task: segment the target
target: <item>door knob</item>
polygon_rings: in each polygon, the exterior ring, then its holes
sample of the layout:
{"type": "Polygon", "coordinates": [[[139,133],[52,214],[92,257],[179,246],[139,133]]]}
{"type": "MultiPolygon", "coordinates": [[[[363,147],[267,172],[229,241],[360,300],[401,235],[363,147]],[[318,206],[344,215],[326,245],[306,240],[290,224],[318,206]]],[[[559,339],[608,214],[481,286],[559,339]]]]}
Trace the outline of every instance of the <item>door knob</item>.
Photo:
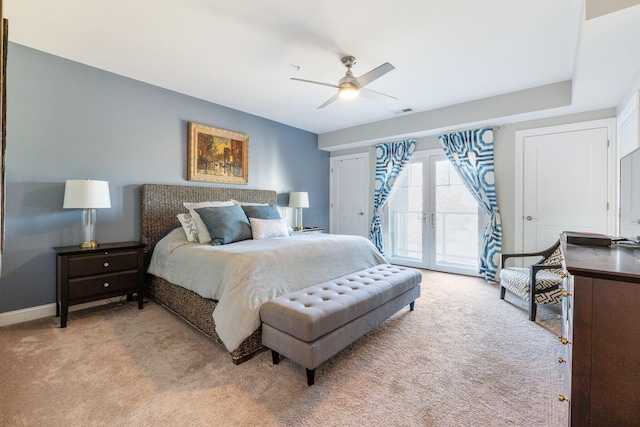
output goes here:
{"type": "Polygon", "coordinates": [[[530,221],[534,219],[530,216],[526,216],[525,219],[528,221],[530,221]]]}

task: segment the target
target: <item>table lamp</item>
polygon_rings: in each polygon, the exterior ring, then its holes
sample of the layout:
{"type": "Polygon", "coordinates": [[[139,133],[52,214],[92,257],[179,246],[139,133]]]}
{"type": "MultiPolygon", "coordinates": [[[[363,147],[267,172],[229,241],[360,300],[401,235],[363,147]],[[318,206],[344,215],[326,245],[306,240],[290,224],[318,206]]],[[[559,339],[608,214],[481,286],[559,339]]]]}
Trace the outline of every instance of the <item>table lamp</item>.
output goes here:
{"type": "Polygon", "coordinates": [[[87,179],[85,180],[66,180],[63,207],[63,209],[82,209],[82,220],[83,240],[79,247],[83,248],[97,248],[98,244],[95,239],[96,208],[110,208],[111,206],[108,182],[104,181],[92,180],[87,179]]]}
{"type": "Polygon", "coordinates": [[[291,192],[289,198],[289,207],[295,208],[295,230],[303,230],[302,213],[302,208],[309,208],[308,192],[291,192]]]}

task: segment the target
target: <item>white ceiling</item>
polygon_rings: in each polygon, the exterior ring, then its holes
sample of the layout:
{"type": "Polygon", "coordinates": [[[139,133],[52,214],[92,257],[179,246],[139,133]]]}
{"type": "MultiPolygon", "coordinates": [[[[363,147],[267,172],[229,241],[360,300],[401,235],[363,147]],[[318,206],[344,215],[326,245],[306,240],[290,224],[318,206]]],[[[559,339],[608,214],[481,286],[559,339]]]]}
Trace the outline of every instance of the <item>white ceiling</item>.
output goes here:
{"type": "Polygon", "coordinates": [[[583,21],[583,0],[546,0],[526,1],[500,0],[399,0],[382,2],[367,0],[179,0],[4,0],[4,16],[9,19],[10,41],[151,84],[320,134],[399,116],[397,111],[408,108],[419,112],[569,80],[573,80],[573,100],[566,113],[615,107],[640,68],[640,5],[583,21]],[[339,58],[347,54],[357,57],[353,72],[356,77],[388,61],[397,68],[367,87],[399,98],[391,105],[366,99],[340,100],[321,110],[316,108],[335,93],[332,88],[289,80],[290,76],[335,84],[345,73],[339,58]]]}

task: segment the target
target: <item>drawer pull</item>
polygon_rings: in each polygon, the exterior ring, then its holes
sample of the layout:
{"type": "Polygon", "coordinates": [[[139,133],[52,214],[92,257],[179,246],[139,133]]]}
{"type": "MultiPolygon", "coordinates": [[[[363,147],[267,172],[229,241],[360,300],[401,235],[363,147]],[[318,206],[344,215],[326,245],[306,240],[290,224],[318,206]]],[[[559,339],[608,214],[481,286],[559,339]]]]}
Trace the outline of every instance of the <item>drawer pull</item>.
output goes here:
{"type": "Polygon", "coordinates": [[[570,400],[563,395],[564,394],[560,394],[558,395],[559,401],[564,402],[566,401],[567,402],[570,400]]]}
{"type": "Polygon", "coordinates": [[[103,285],[104,288],[107,288],[109,285],[108,281],[107,283],[106,281],[103,285]]]}
{"type": "Polygon", "coordinates": [[[566,363],[566,360],[564,358],[560,357],[558,357],[558,363],[566,363]]]}
{"type": "Polygon", "coordinates": [[[110,263],[109,265],[109,262],[106,262],[102,265],[105,267],[109,267],[110,263]]]}
{"type": "Polygon", "coordinates": [[[571,344],[571,341],[570,341],[566,338],[562,336],[557,337],[559,338],[560,342],[564,345],[571,344]]]}

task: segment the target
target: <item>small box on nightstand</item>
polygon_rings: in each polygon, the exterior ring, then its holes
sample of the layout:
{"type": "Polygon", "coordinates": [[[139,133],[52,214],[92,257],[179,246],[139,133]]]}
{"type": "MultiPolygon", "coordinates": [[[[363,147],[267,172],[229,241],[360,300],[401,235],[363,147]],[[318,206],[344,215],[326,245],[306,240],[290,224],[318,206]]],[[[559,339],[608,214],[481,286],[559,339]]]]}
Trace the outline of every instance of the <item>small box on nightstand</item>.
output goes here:
{"type": "Polygon", "coordinates": [[[324,229],[319,227],[303,227],[303,229],[301,230],[297,230],[297,231],[305,233],[323,233],[324,231],[324,229]]]}

